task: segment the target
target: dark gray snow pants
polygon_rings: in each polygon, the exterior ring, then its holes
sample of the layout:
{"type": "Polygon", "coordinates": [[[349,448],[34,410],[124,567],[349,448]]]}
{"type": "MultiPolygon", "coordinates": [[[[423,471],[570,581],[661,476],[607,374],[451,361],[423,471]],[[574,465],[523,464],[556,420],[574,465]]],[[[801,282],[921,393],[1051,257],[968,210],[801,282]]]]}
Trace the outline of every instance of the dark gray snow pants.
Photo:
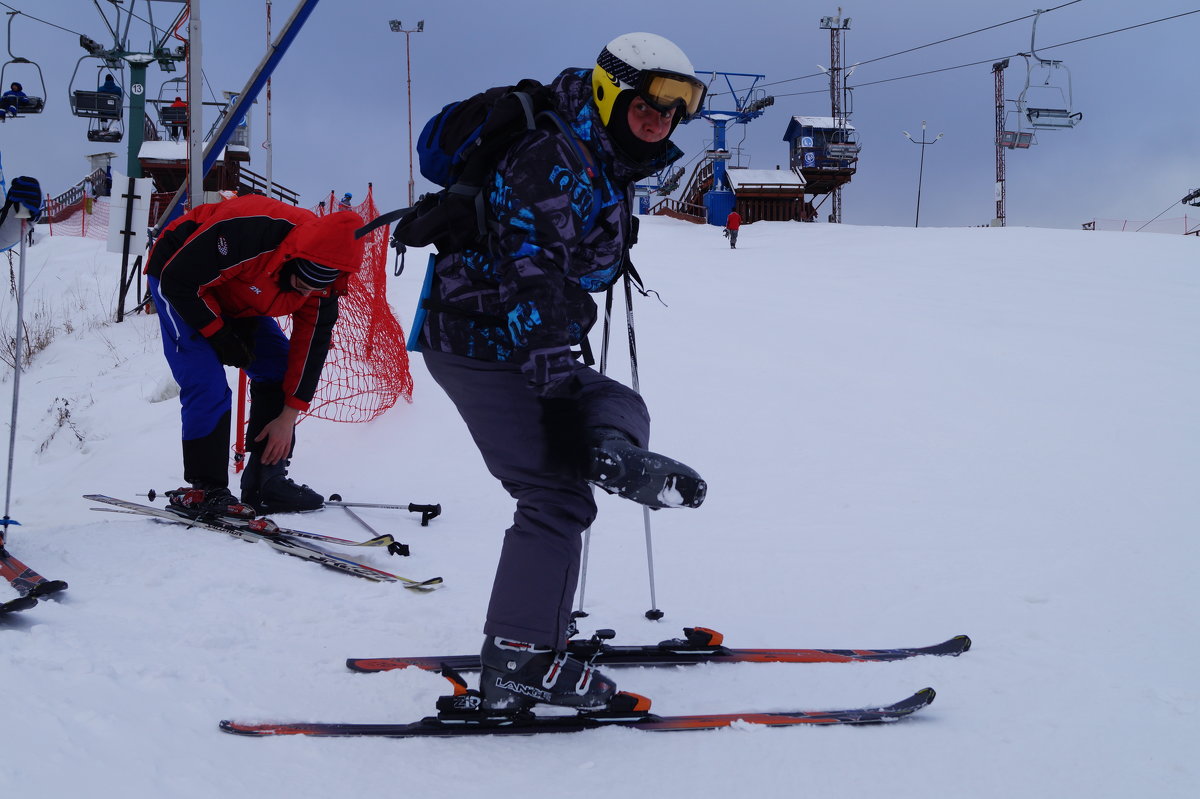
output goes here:
{"type": "MultiPolygon", "coordinates": [[[[423,355],[429,372],[456,405],[489,470],[517,502],[512,526],[506,532],[483,633],[556,648],[564,646],[579,573],[583,531],[593,522],[597,509],[590,485],[582,480],[564,475],[547,465],[545,431],[541,424],[541,408],[523,373],[515,364],[490,362],[428,350],[423,355]]],[[[607,426],[626,432],[640,447],[649,444],[649,413],[640,396],[631,389],[587,367],[579,366],[576,373],[583,387],[580,402],[587,427],[607,426]]]]}

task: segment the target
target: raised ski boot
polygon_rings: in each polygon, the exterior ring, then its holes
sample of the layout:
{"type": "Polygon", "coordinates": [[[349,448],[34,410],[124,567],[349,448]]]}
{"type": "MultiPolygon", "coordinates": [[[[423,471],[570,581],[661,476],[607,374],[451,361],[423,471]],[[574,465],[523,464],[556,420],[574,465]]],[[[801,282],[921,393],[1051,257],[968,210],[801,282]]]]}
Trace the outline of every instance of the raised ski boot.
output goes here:
{"type": "MultiPolygon", "coordinates": [[[[615,697],[634,696],[618,692],[615,683],[590,664],[566,652],[500,637],[488,636],[481,651],[482,670],[480,679],[481,711],[515,713],[538,703],[569,707],[588,712],[602,712],[610,710],[615,697]]],[[[646,711],[649,707],[649,700],[644,700],[646,711]]]]}
{"type": "Polygon", "coordinates": [[[170,506],[194,518],[213,516],[237,519],[253,519],[256,515],[253,507],[240,501],[225,487],[207,489],[199,487],[183,487],[174,491],[167,492],[170,506]]]}
{"type": "Polygon", "coordinates": [[[706,483],[693,469],[673,459],[638,447],[620,430],[601,427],[592,430],[593,438],[592,462],[586,479],[606,491],[654,509],[670,507],[698,507],[703,503],[706,493],[706,483]]]}

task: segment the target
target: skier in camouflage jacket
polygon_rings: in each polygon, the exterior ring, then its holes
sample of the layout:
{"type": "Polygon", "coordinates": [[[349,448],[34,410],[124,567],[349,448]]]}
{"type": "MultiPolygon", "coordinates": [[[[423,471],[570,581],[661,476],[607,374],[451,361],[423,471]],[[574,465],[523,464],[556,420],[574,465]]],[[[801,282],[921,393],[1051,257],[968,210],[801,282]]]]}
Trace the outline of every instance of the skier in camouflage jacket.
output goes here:
{"type": "Polygon", "coordinates": [[[704,91],[681,51],[667,40],[648,34],[630,34],[663,42],[687,64],[669,73],[688,95],[683,99],[654,95],[655,103],[644,97],[634,67],[611,68],[603,61],[621,38],[602,51],[599,70],[568,69],[551,86],[565,130],[550,123],[526,134],[502,157],[487,187],[486,248],[437,256],[419,340],[430,373],[455,403],[489,469],[518,503],[512,526],[507,530],[487,615],[481,684],[485,705],[500,710],[537,700],[560,704],[606,704],[616,690],[614,685],[563,654],[571,625],[570,613],[579,573],[582,535],[598,511],[589,483],[653,507],[699,506],[705,491],[703,480],[685,465],[644,450],[649,436],[649,412],[636,392],[578,362],[575,352],[597,319],[597,306],[590,295],[614,284],[635,236],[633,184],[682,156],[667,136],[684,117],[695,113],[704,91]],[[562,685],[590,687],[562,694],[547,689],[548,669],[563,671],[562,685]],[[638,484],[605,479],[617,472],[640,474],[638,484]],[[646,467],[645,457],[668,471],[646,467]],[[609,473],[596,466],[608,456],[609,473]]]}

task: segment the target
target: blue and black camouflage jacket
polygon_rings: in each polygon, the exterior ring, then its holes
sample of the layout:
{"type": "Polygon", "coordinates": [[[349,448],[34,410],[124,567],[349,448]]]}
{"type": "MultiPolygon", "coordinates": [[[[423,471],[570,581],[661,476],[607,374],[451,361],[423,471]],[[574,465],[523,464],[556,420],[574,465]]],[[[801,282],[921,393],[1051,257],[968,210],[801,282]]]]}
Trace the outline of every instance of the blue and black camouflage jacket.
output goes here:
{"type": "Polygon", "coordinates": [[[666,141],[662,157],[651,163],[634,164],[615,150],[591,100],[591,72],[585,68],[565,70],[552,85],[558,113],[577,140],[574,144],[560,128],[549,123],[523,137],[500,161],[486,190],[488,206],[486,252],[471,250],[438,256],[421,343],[424,348],[495,362],[513,362],[523,370],[538,395],[554,394],[576,366],[571,347],[580,345],[597,318],[597,305],[588,293],[605,291],[617,279],[632,233],[633,184],[682,156],[678,148],[666,141]],[[582,164],[576,146],[586,149],[588,165],[582,164]]]}

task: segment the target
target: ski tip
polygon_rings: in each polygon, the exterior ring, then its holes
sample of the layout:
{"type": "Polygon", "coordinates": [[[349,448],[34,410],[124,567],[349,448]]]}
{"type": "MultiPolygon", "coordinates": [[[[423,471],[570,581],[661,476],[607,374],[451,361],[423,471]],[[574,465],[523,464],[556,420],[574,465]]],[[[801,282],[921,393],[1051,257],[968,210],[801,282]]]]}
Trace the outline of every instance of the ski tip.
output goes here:
{"type": "Polygon", "coordinates": [[[961,651],[965,652],[970,650],[973,642],[971,638],[965,634],[963,635],[955,636],[955,640],[961,641],[962,645],[961,651]]]}
{"type": "Polygon", "coordinates": [[[911,706],[915,710],[930,705],[936,697],[936,692],[934,688],[930,687],[926,687],[914,693],[910,699],[899,704],[911,706]]]}
{"type": "Polygon", "coordinates": [[[0,617],[13,612],[17,612],[29,609],[37,605],[38,601],[34,596],[26,595],[0,604],[0,617]]]}
{"type": "Polygon", "coordinates": [[[405,581],[404,588],[421,592],[430,592],[437,589],[443,585],[443,578],[439,577],[435,577],[427,580],[418,582],[412,581],[405,581]]]}
{"type": "Polygon", "coordinates": [[[38,598],[50,596],[66,590],[68,587],[68,583],[61,580],[46,580],[36,585],[29,593],[29,595],[38,598]]]}
{"type": "Polygon", "coordinates": [[[250,725],[229,720],[223,720],[219,722],[219,727],[222,731],[233,734],[251,737],[258,737],[273,734],[273,729],[268,725],[250,725]]]}

